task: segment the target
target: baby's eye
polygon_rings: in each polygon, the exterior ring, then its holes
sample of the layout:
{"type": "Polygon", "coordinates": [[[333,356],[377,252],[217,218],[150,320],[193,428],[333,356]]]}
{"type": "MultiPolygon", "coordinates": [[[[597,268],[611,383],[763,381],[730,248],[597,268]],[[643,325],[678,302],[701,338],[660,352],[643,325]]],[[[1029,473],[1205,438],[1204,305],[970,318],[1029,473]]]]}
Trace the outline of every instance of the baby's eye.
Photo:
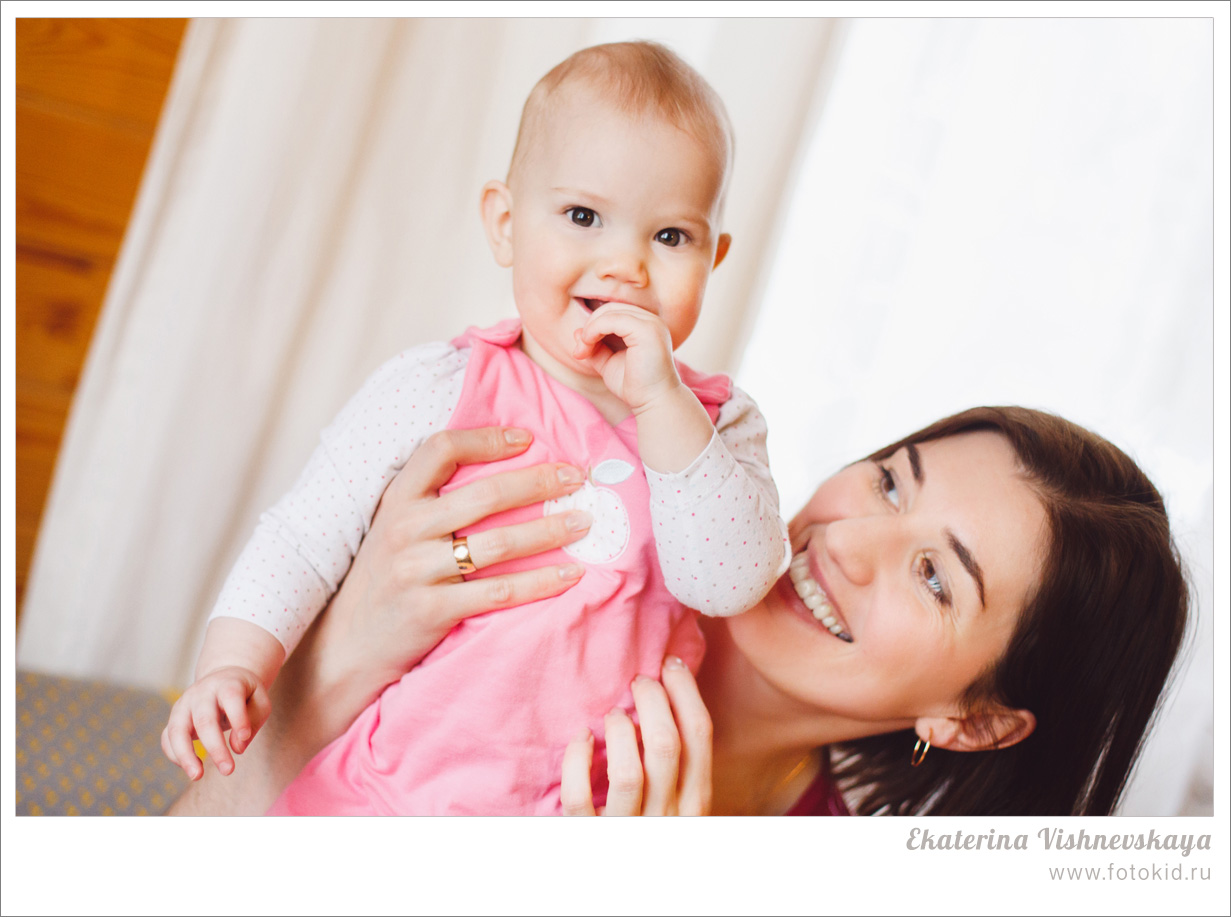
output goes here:
{"type": "Polygon", "coordinates": [[[680,230],[673,228],[670,228],[659,231],[654,238],[661,244],[671,247],[677,247],[685,241],[685,234],[680,230]]]}
{"type": "Polygon", "coordinates": [[[573,224],[586,228],[602,225],[598,216],[592,209],[581,207],[572,207],[564,212],[569,218],[573,224]]]}

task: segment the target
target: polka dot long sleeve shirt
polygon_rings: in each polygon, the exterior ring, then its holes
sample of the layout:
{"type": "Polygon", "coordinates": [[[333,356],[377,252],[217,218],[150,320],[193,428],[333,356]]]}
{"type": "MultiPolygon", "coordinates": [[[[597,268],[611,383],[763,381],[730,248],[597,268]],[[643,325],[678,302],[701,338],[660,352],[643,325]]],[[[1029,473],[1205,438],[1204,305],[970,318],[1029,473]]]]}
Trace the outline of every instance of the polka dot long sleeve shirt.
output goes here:
{"type": "Polygon", "coordinates": [[[684,471],[662,475],[646,467],[658,554],[667,587],[682,604],[713,616],[731,616],[756,605],[788,568],[790,557],[788,531],[778,512],[778,495],[767,465],[766,422],[750,396],[733,386],[731,397],[720,409],[714,436],[702,454],[684,471]]]}
{"type": "MultiPolygon", "coordinates": [[[[442,342],[409,349],[381,366],[322,433],[320,443],[293,488],[265,513],[230,573],[210,617],[234,617],[257,624],[277,638],[289,653],[338,587],[369,528],[383,491],[413,452],[429,436],[447,427],[461,395],[470,350],[442,342]]],[[[655,539],[668,590],[685,605],[713,615],[732,615],[753,606],[782,574],[789,561],[789,547],[765,453],[765,421],[750,398],[735,388],[720,411],[714,436],[702,454],[684,471],[663,476],[647,468],[655,539]]]]}

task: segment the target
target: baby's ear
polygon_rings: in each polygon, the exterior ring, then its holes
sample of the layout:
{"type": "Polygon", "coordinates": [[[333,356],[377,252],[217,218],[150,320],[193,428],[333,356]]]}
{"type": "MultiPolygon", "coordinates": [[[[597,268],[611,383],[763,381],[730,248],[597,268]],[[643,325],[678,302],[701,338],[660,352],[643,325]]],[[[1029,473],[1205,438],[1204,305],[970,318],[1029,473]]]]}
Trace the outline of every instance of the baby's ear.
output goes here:
{"type": "Polygon", "coordinates": [[[510,190],[504,183],[493,180],[484,185],[481,194],[481,217],[489,245],[498,264],[503,267],[510,267],[513,259],[513,247],[511,226],[512,208],[512,199],[510,190]]]}
{"type": "Polygon", "coordinates": [[[724,233],[719,236],[714,262],[712,269],[716,269],[725,258],[729,250],[731,242],[731,235],[724,233]]]}

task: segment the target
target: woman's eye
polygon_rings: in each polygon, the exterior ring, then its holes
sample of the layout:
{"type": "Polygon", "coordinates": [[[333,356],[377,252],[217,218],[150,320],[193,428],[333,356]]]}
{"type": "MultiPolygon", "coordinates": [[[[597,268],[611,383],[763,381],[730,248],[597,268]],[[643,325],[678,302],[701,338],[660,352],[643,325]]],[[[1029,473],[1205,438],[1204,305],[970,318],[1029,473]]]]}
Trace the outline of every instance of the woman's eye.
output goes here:
{"type": "Polygon", "coordinates": [[[895,508],[899,507],[900,498],[893,472],[883,465],[878,466],[880,473],[879,487],[883,497],[895,508]]]}
{"type": "Polygon", "coordinates": [[[919,570],[920,576],[925,586],[932,594],[934,598],[946,606],[950,604],[949,598],[942,580],[932,560],[925,556],[921,561],[919,570]]]}
{"type": "Polygon", "coordinates": [[[669,228],[659,231],[654,238],[661,244],[671,247],[675,247],[681,244],[685,239],[684,234],[679,229],[669,228]]]}
{"type": "Polygon", "coordinates": [[[586,228],[601,225],[598,215],[592,210],[582,207],[572,207],[565,211],[565,213],[573,224],[586,228]]]}

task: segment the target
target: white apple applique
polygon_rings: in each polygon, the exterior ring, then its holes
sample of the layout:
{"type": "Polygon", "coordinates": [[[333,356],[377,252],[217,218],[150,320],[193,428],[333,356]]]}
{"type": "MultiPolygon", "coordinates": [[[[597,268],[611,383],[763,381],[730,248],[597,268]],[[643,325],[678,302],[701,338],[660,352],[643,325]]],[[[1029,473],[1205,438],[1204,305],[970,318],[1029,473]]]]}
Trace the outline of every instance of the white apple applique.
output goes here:
{"type": "Polygon", "coordinates": [[[608,563],[619,557],[628,545],[630,536],[630,524],[627,511],[619,495],[604,484],[614,485],[626,480],[634,471],[633,466],[623,460],[609,459],[600,463],[592,469],[588,480],[582,488],[567,496],[544,502],[544,516],[572,510],[584,510],[591,513],[594,521],[585,537],[562,548],[565,552],[581,561],[589,563],[608,563]]]}

